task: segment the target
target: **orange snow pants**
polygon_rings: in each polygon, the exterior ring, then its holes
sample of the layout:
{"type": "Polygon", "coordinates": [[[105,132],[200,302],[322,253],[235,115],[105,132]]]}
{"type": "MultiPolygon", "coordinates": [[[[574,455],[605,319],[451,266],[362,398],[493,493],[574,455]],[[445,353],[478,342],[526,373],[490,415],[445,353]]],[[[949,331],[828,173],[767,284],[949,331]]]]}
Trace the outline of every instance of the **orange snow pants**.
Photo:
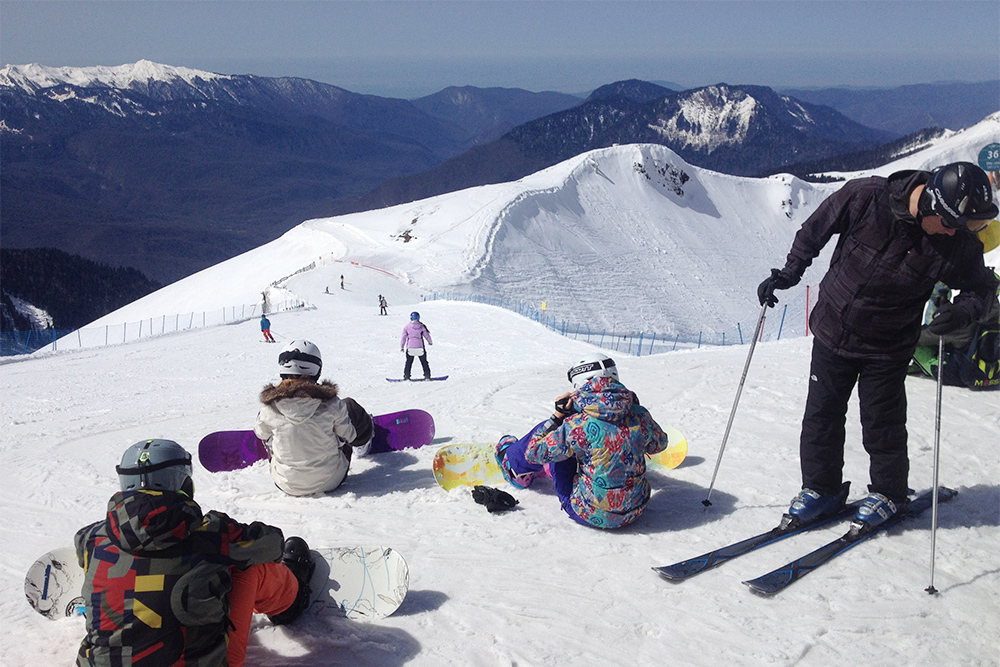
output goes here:
{"type": "Polygon", "coordinates": [[[252,566],[244,570],[231,568],[232,589],[229,595],[231,625],[227,650],[228,667],[242,667],[245,660],[248,640],[253,613],[272,615],[285,611],[296,599],[299,586],[297,579],[288,567],[281,563],[266,563],[252,566]]]}

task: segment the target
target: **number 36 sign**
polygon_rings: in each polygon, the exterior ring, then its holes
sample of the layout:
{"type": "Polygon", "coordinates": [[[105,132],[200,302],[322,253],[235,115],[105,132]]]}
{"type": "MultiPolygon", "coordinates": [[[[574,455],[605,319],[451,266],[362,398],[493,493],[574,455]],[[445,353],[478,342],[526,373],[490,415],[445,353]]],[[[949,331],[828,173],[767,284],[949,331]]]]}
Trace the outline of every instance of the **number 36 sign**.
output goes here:
{"type": "Polygon", "coordinates": [[[1000,171],[1000,143],[992,143],[985,146],[980,152],[978,157],[979,165],[983,170],[989,172],[1000,171]]]}

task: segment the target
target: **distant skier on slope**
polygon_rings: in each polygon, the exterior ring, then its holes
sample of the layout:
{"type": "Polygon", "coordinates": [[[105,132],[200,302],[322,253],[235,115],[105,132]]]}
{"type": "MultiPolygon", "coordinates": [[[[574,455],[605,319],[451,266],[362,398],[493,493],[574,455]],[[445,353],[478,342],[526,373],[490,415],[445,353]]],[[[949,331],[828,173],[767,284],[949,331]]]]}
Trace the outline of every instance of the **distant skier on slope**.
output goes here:
{"type": "Polygon", "coordinates": [[[387,315],[387,300],[383,295],[379,295],[379,299],[380,315],[387,315]]]}
{"type": "Polygon", "coordinates": [[[302,496],[332,491],[342,483],[347,474],[353,451],[357,447],[360,456],[368,452],[374,431],[372,417],[352,398],[339,399],[337,385],[327,381],[320,382],[322,360],[318,346],[306,340],[294,340],[279,353],[278,362],[281,381],[278,385],[269,384],[260,394],[262,404],[253,431],[264,443],[270,454],[270,472],[276,486],[289,495],[302,496]]]}
{"type": "Polygon", "coordinates": [[[983,316],[996,300],[997,280],[983,263],[982,245],[974,234],[998,214],[987,175],[973,163],[957,162],[932,171],[902,171],[886,176],[851,180],[817,207],[797,232],[783,270],[774,269],[758,288],[760,304],[773,307],[777,302],[774,291],[793,287],[835,233],[840,236],[809,321],[814,337],[807,398],[800,439],[802,490],[793,500],[787,514],[806,522],[834,513],[844,505],[849,487],[843,483],[845,423],[849,397],[857,384],[864,446],[870,457],[870,492],[855,515],[857,529],[870,531],[904,508],[907,501],[909,464],[907,450],[905,378],[918,338],[924,306],[938,280],[963,292],[954,302],[942,302],[929,326],[933,335],[946,335],[983,316]]]}
{"type": "Polygon", "coordinates": [[[496,455],[506,479],[515,486],[526,489],[545,464],[549,464],[554,487],[563,509],[572,519],[584,525],[607,529],[619,528],[631,523],[643,513],[650,496],[650,487],[645,478],[645,456],[661,452],[668,447],[668,436],[645,408],[640,405],[635,394],[621,384],[614,361],[601,352],[584,357],[568,371],[568,378],[576,389],[556,399],[554,415],[519,440],[512,436],[504,436],[497,445],[496,455]]]}
{"type": "Polygon", "coordinates": [[[87,608],[86,633],[75,662],[79,667],[140,664],[179,665],[194,667],[243,666],[254,611],[268,615],[274,626],[294,622],[308,606],[310,597],[309,580],[315,566],[310,562],[308,545],[299,537],[284,539],[281,529],[261,523],[241,524],[216,511],[204,512],[194,500],[191,455],[174,441],[154,439],[135,443],[125,452],[117,469],[121,489],[110,498],[106,518],[79,530],[75,538],[78,560],[87,574],[82,593],[87,608]]]}
{"type": "Polygon", "coordinates": [[[265,342],[276,342],[272,335],[270,331],[270,322],[268,318],[262,314],[260,322],[261,330],[264,337],[265,342]]]}
{"type": "Polygon", "coordinates": [[[433,344],[429,330],[420,320],[420,314],[415,311],[410,314],[410,322],[404,327],[400,342],[401,349],[406,355],[403,377],[404,381],[410,379],[412,366],[414,357],[419,357],[421,363],[424,380],[431,379],[431,373],[424,343],[424,339],[429,346],[433,344]]]}

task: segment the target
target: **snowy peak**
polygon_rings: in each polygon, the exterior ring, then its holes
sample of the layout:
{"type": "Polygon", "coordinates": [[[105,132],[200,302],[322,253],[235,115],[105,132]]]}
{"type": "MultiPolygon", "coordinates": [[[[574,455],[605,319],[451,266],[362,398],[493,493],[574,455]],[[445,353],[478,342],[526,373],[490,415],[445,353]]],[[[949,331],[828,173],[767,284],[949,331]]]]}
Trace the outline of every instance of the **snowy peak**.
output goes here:
{"type": "Polygon", "coordinates": [[[109,67],[101,66],[75,67],[50,67],[37,64],[19,65],[7,65],[0,69],[0,86],[17,86],[30,93],[36,93],[43,89],[66,84],[83,88],[101,87],[146,91],[152,82],[171,83],[182,82],[192,86],[201,81],[232,78],[228,76],[204,71],[155,63],[147,60],[140,60],[135,63],[109,67]]]}
{"type": "Polygon", "coordinates": [[[733,90],[724,85],[707,87],[694,91],[690,96],[679,96],[677,111],[650,124],[650,128],[660,133],[667,139],[683,146],[710,153],[722,145],[738,145],[745,141],[750,130],[752,119],[758,107],[757,100],[745,91],[737,89],[733,90]]]}

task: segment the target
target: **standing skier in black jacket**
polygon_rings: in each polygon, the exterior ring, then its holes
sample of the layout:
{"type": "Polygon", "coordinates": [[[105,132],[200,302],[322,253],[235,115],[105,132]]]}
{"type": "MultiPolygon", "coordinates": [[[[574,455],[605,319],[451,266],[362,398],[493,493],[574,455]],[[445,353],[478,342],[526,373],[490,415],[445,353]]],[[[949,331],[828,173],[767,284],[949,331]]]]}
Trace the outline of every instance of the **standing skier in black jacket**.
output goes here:
{"type": "Polygon", "coordinates": [[[796,285],[811,262],[835,234],[840,236],[809,321],[814,337],[807,402],[799,441],[803,486],[787,513],[806,523],[839,510],[846,500],[849,485],[842,483],[847,402],[857,383],[864,445],[870,457],[870,492],[854,518],[860,530],[871,530],[905,507],[908,485],[905,377],[919,335],[923,308],[938,280],[962,292],[953,303],[943,304],[929,328],[938,336],[966,325],[986,312],[996,300],[997,279],[984,265],[982,247],[974,234],[998,214],[988,176],[973,163],[957,162],[932,171],[901,171],[888,176],[853,180],[823,202],[797,232],[783,270],[774,269],[758,288],[760,303],[773,307],[777,300],[773,292],[796,285]]]}

